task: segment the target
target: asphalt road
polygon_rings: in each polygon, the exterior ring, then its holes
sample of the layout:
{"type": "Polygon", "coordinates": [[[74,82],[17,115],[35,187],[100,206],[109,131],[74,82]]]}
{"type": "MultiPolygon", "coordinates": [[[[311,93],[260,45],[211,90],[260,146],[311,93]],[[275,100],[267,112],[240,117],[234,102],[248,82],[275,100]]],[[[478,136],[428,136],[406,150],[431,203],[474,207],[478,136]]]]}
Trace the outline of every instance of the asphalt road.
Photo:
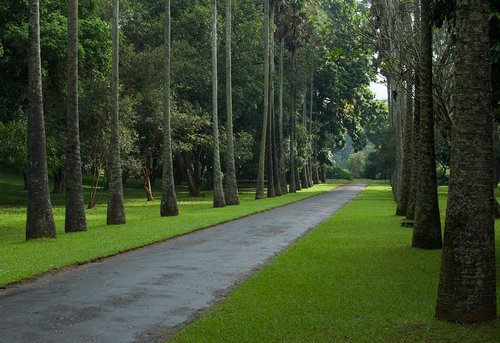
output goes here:
{"type": "Polygon", "coordinates": [[[216,303],[238,284],[253,274],[258,267],[264,264],[307,232],[329,217],[365,189],[366,184],[350,184],[333,191],[289,205],[219,225],[161,243],[40,279],[34,282],[0,291],[0,342],[12,343],[23,342],[141,342],[161,341],[175,333],[180,327],[193,320],[216,303]]]}

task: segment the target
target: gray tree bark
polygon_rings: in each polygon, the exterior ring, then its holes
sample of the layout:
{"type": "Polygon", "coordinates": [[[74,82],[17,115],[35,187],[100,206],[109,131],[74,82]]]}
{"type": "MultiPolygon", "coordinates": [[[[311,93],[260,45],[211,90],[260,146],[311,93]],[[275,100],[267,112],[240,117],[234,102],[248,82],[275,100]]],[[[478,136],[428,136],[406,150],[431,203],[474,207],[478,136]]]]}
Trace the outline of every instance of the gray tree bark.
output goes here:
{"type": "Polygon", "coordinates": [[[42,92],[41,62],[40,51],[40,31],[39,0],[30,0],[29,5],[29,49],[28,54],[29,80],[28,90],[29,90],[28,131],[28,138],[27,142],[28,148],[27,187],[27,208],[26,239],[47,238],[56,238],[56,232],[51,203],[48,181],[48,175],[46,157],[46,142],[42,92]]]}
{"type": "Polygon", "coordinates": [[[285,163],[284,144],[283,146],[284,140],[283,126],[284,118],[283,98],[284,88],[284,50],[285,52],[284,43],[284,38],[281,38],[280,43],[279,70],[279,106],[278,129],[278,140],[279,162],[279,171],[280,175],[281,187],[282,194],[287,194],[288,190],[286,178],[286,168],[285,163]]]}
{"type": "Polygon", "coordinates": [[[227,117],[227,124],[226,128],[227,132],[227,143],[226,166],[226,174],[224,179],[225,183],[225,199],[227,205],[238,205],[240,202],[238,194],[238,190],[236,174],[234,144],[233,123],[232,100],[232,29],[232,0],[226,0],[226,95],[227,117]]]}
{"type": "MultiPolygon", "coordinates": [[[[412,224],[407,226],[413,226],[413,222],[415,217],[415,208],[417,189],[418,173],[420,162],[420,82],[420,73],[418,65],[418,59],[415,59],[415,65],[417,66],[414,71],[414,95],[412,131],[412,146],[411,150],[412,158],[412,168],[410,180],[410,185],[406,217],[406,224],[412,224]]],[[[419,0],[414,0],[414,14],[415,20],[414,33],[418,41],[420,36],[420,9],[419,0]]]]}
{"type": "Polygon", "coordinates": [[[113,41],[112,56],[112,98],[113,108],[111,118],[111,137],[109,147],[109,176],[108,197],[107,220],[107,225],[116,225],[125,224],[126,221],[123,194],[122,173],[120,153],[120,135],[119,112],[119,0],[113,0],[113,22],[112,37],[113,41]]]}
{"type": "Polygon", "coordinates": [[[269,17],[269,0],[264,0],[264,31],[263,35],[264,39],[264,89],[263,122],[260,146],[258,173],[256,195],[256,199],[260,199],[264,198],[264,176],[266,152],[266,141],[269,110],[269,34],[270,30],[269,17]]]}
{"type": "Polygon", "coordinates": [[[68,80],[67,127],[66,166],[66,201],[65,232],[78,232],[87,230],[86,219],[84,207],[83,187],[82,182],[82,168],[80,150],[79,123],[78,84],[78,0],[68,0],[68,80]]]}
{"type": "Polygon", "coordinates": [[[436,311],[436,318],[443,320],[464,323],[478,322],[497,319],[494,226],[493,155],[493,120],[491,104],[492,95],[491,80],[491,65],[489,31],[489,0],[457,0],[456,23],[457,30],[454,93],[453,97],[455,110],[452,129],[449,196],[446,217],[445,234],[436,311]]]}
{"type": "Polygon", "coordinates": [[[403,135],[402,164],[402,175],[400,188],[399,201],[397,205],[396,215],[401,216],[406,216],[408,209],[408,205],[410,194],[411,183],[412,165],[413,156],[412,155],[412,141],[413,111],[413,97],[412,90],[413,88],[411,72],[407,71],[406,79],[406,103],[404,116],[403,135]]]}
{"type": "Polygon", "coordinates": [[[222,175],[220,157],[219,140],[218,117],[218,84],[217,75],[218,69],[217,62],[218,64],[217,49],[218,45],[217,41],[217,0],[212,0],[212,102],[213,110],[212,115],[213,123],[213,162],[214,184],[214,196],[213,207],[223,207],[226,205],[223,187],[222,175]]]}
{"type": "Polygon", "coordinates": [[[421,21],[420,25],[421,33],[420,72],[420,156],[421,158],[417,186],[415,214],[415,220],[413,232],[412,246],[417,248],[430,249],[439,249],[442,245],[441,226],[437,190],[436,164],[435,159],[434,124],[432,84],[432,28],[429,18],[429,0],[421,0],[421,21]]]}
{"type": "Polygon", "coordinates": [[[160,216],[177,216],[179,212],[176,197],[174,178],[173,171],[171,131],[171,0],[166,0],[165,5],[165,28],[164,47],[165,51],[164,66],[164,88],[163,111],[163,136],[162,177],[162,193],[160,211],[160,216]]]}
{"type": "Polygon", "coordinates": [[[290,121],[290,176],[289,193],[295,193],[299,186],[296,179],[295,152],[295,136],[296,114],[296,52],[294,49],[292,52],[292,71],[291,98],[290,121]]]}
{"type": "Polygon", "coordinates": [[[269,112],[270,120],[270,127],[269,144],[271,151],[272,168],[274,192],[276,196],[282,196],[280,172],[279,171],[279,161],[276,134],[276,122],[275,99],[275,32],[274,28],[275,14],[275,5],[273,4],[270,10],[270,35],[269,39],[270,43],[270,108],[269,112]]]}

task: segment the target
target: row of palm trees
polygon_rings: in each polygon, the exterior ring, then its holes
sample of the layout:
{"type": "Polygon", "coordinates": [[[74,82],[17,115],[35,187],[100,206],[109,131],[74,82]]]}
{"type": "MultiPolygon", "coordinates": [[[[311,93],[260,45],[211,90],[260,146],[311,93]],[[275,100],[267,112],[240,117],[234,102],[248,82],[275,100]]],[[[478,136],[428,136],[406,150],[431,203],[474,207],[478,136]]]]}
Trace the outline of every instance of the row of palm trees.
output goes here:
{"type": "MultiPolygon", "coordinates": [[[[30,0],[29,61],[29,82],[28,171],[28,201],[26,238],[55,237],[56,233],[49,193],[45,145],[46,141],[44,123],[40,50],[40,21],[39,0],[30,0]]],[[[83,201],[82,168],[80,152],[78,95],[78,0],[68,0],[68,84],[67,117],[66,176],[67,181],[65,231],[70,232],[86,231],[87,227],[83,201]]],[[[231,47],[232,15],[231,0],[226,0],[226,57],[227,145],[226,167],[223,187],[223,177],[220,158],[217,95],[218,91],[217,78],[217,0],[212,0],[212,95],[213,145],[214,207],[239,204],[239,200],[235,166],[232,103],[232,54],[231,47]]],[[[117,225],[126,223],[122,178],[120,151],[119,82],[119,21],[120,5],[119,0],[112,0],[112,97],[111,130],[108,155],[108,192],[107,225],[117,225]]],[[[171,7],[170,0],[165,0],[164,52],[163,149],[162,190],[160,216],[176,216],[179,212],[176,197],[173,172],[171,130],[171,7]]],[[[274,53],[270,54],[270,41],[274,41],[274,32],[270,37],[270,1],[266,0],[264,4],[264,38],[265,51],[264,110],[256,199],[264,198],[264,171],[266,156],[266,138],[274,136],[274,120],[270,122],[270,106],[275,106],[270,104],[270,74],[275,72],[270,70],[270,65],[274,66],[274,53]]],[[[270,168],[268,175],[276,174],[276,179],[280,178],[277,196],[287,192],[284,171],[277,168],[270,168]]],[[[267,150],[270,154],[276,154],[276,141],[272,147],[270,138],[267,150]]],[[[280,120],[283,120],[282,89],[281,85],[280,102],[280,120]]],[[[282,151],[282,125],[280,125],[279,151],[282,151]]],[[[294,184],[295,178],[292,172],[291,192],[295,190],[294,184]]],[[[280,1],[273,1],[272,9],[279,5],[280,1]]],[[[283,69],[282,55],[280,69],[282,75],[283,69]]],[[[282,153],[279,159],[281,164],[283,158],[282,153]]],[[[283,51],[283,38],[281,43],[283,51]]]]}

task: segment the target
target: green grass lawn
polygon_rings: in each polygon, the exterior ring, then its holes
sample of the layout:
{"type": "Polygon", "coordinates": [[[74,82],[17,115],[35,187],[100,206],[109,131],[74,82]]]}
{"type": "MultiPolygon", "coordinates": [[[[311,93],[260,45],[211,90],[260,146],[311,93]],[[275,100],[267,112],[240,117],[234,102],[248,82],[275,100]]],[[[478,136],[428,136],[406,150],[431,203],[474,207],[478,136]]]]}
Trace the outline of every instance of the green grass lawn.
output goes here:
{"type": "MultiPolygon", "coordinates": [[[[206,316],[188,326],[173,341],[177,343],[184,342],[455,342],[500,342],[500,320],[486,324],[465,326],[440,322],[433,319],[437,291],[440,251],[424,251],[411,248],[411,229],[400,227],[401,218],[394,216],[395,207],[390,189],[387,185],[376,184],[369,187],[367,191],[280,256],[253,277],[244,283],[206,316]]],[[[446,189],[440,188],[441,209],[445,209],[446,189]]],[[[500,245],[499,233],[497,229],[497,250],[500,245]]]]}
{"type": "Polygon", "coordinates": [[[157,199],[148,203],[140,186],[134,185],[125,189],[127,224],[120,226],[106,226],[106,197],[103,198],[98,206],[86,212],[89,230],[83,233],[64,234],[64,198],[61,194],[52,196],[58,237],[54,239],[44,239],[25,242],[26,200],[26,193],[23,189],[22,179],[0,172],[0,188],[2,192],[0,199],[0,287],[55,269],[74,264],[81,263],[112,255],[226,221],[310,197],[332,189],[341,182],[319,185],[296,193],[270,199],[254,200],[255,193],[253,189],[245,189],[240,192],[241,205],[216,209],[212,208],[212,194],[208,191],[203,198],[189,198],[186,189],[182,187],[178,195],[180,216],[176,217],[161,218],[159,214],[160,194],[156,192],[157,199]]]}

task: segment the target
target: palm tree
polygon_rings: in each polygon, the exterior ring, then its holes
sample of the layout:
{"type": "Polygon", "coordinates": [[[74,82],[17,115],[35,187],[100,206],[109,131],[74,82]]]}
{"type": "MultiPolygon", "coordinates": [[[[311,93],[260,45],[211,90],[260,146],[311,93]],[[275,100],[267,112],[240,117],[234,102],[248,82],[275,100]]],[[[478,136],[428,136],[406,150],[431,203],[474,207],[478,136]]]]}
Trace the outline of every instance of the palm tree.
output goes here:
{"type": "Polygon", "coordinates": [[[430,0],[421,0],[421,15],[420,26],[421,32],[420,77],[420,164],[417,185],[418,189],[416,194],[415,219],[412,245],[417,248],[432,249],[439,249],[442,245],[441,227],[437,193],[437,183],[435,157],[434,126],[433,108],[432,77],[432,26],[429,19],[430,11],[430,0]]]}
{"type": "Polygon", "coordinates": [[[276,0],[271,0],[270,7],[270,35],[269,39],[270,43],[270,98],[269,123],[270,127],[269,130],[270,134],[269,135],[270,159],[272,163],[271,172],[273,176],[273,182],[274,192],[276,196],[280,196],[283,194],[281,188],[281,179],[279,169],[278,149],[276,135],[276,122],[275,99],[275,86],[274,82],[275,76],[275,25],[274,27],[276,7],[278,3],[276,0]]]}
{"type": "Polygon", "coordinates": [[[457,32],[454,89],[454,103],[455,109],[452,130],[449,196],[446,217],[445,234],[436,311],[436,318],[444,320],[465,323],[493,320],[497,317],[496,290],[494,226],[493,155],[493,130],[491,74],[491,65],[489,31],[489,1],[485,0],[473,1],[457,0],[456,23],[457,32]]]}
{"type": "Polygon", "coordinates": [[[278,158],[281,187],[282,194],[288,193],[288,189],[287,185],[286,176],[285,158],[283,140],[284,142],[283,126],[284,116],[283,103],[284,81],[284,37],[280,37],[280,45],[279,68],[279,94],[278,117],[278,141],[277,145],[278,151],[278,158]]]}
{"type": "Polygon", "coordinates": [[[223,207],[226,205],[222,181],[222,176],[220,159],[219,144],[218,113],[218,103],[217,66],[217,0],[212,0],[212,96],[213,114],[212,118],[213,120],[213,160],[214,194],[214,201],[213,203],[214,207],[223,207]]]}
{"type": "Polygon", "coordinates": [[[66,203],[65,232],[78,232],[87,230],[86,219],[84,208],[82,177],[82,169],[80,151],[79,124],[78,89],[78,0],[69,0],[68,3],[69,12],[68,17],[68,87],[67,132],[66,163],[66,203]]]}
{"type": "Polygon", "coordinates": [[[52,238],[56,237],[56,231],[50,199],[50,193],[48,185],[48,176],[46,158],[46,141],[44,119],[42,91],[41,65],[40,48],[40,33],[39,0],[30,0],[29,5],[29,57],[28,61],[29,73],[29,90],[28,135],[27,143],[28,147],[27,188],[28,193],[27,208],[26,239],[44,238],[45,237],[52,238]]]}
{"type": "Polygon", "coordinates": [[[112,55],[112,100],[113,108],[111,118],[111,137],[109,147],[109,181],[107,217],[107,225],[115,225],[124,224],[126,221],[123,195],[122,174],[120,152],[120,138],[119,115],[119,22],[119,0],[113,0],[113,21],[112,38],[113,42],[112,55]]]}
{"type": "Polygon", "coordinates": [[[226,0],[226,85],[227,119],[227,149],[226,162],[225,189],[225,199],[227,205],[237,205],[240,203],[238,193],[237,181],[236,177],[235,158],[234,145],[233,124],[232,101],[232,49],[231,45],[232,27],[232,7],[231,0],[226,0]]]}
{"type": "Polygon", "coordinates": [[[264,94],[263,117],[259,160],[257,184],[256,195],[256,199],[260,199],[264,198],[264,175],[266,151],[266,141],[269,110],[269,84],[270,80],[269,75],[269,35],[270,31],[269,14],[269,0],[264,0],[264,76],[264,94]]]}
{"type": "Polygon", "coordinates": [[[170,0],[166,0],[165,5],[165,35],[164,42],[165,48],[164,71],[164,93],[163,132],[162,181],[162,194],[160,210],[161,216],[175,216],[179,213],[177,204],[173,172],[172,152],[171,131],[170,119],[171,117],[171,72],[170,63],[171,27],[171,11],[170,0]]]}

